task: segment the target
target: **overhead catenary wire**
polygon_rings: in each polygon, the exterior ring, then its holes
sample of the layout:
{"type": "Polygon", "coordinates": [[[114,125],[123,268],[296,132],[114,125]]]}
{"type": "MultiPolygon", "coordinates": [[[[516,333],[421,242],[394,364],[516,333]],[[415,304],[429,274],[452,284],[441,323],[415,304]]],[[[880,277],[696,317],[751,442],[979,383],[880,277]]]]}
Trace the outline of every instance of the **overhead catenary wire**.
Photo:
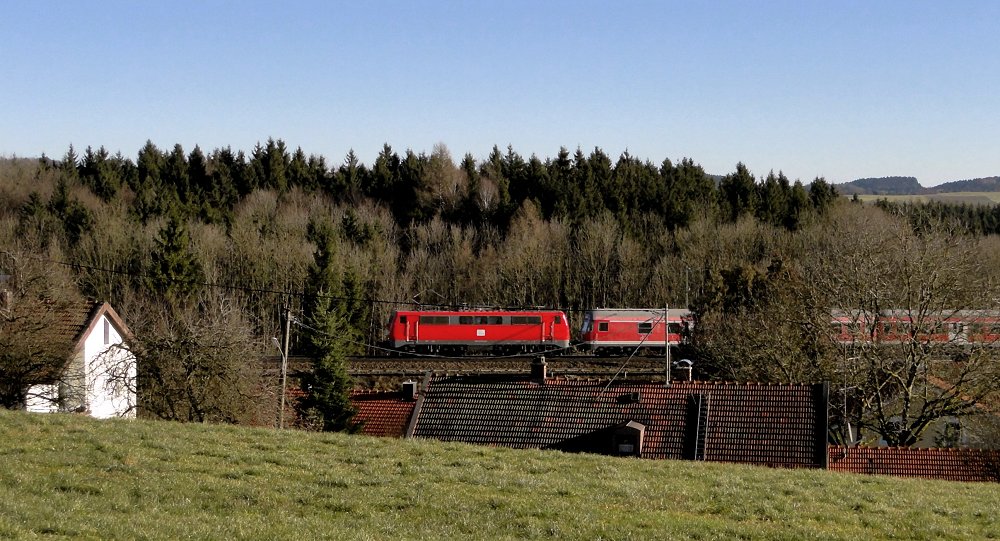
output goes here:
{"type": "MultiPolygon", "coordinates": [[[[631,360],[637,353],[640,350],[647,339],[652,333],[652,329],[656,327],[657,323],[663,321],[664,325],[668,325],[668,321],[666,318],[666,312],[662,316],[657,314],[657,317],[653,322],[649,333],[645,334],[629,356],[623,362],[621,366],[609,380],[602,391],[602,394],[607,391],[616,379],[626,367],[631,360]]],[[[665,342],[665,347],[669,349],[669,334],[665,342]]]]}

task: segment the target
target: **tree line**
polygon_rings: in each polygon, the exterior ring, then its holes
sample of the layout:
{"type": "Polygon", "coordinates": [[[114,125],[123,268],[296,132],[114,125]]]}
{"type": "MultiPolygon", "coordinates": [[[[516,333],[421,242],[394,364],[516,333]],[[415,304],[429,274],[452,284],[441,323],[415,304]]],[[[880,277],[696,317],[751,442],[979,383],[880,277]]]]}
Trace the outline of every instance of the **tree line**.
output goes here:
{"type": "Polygon", "coordinates": [[[134,349],[145,364],[143,406],[147,414],[173,419],[259,422],[275,412],[250,406],[266,386],[242,361],[275,350],[270,338],[280,335],[283,306],[294,312],[293,351],[317,358],[316,379],[308,382],[306,406],[315,427],[346,428],[344,392],[350,385],[339,358],[368,351],[382,336],[390,313],[399,306],[427,305],[561,308],[577,322],[585,309],[599,307],[691,306],[699,319],[690,356],[700,377],[766,381],[842,381],[846,406],[835,421],[908,445],[934,419],[967,411],[990,393],[989,350],[964,354],[957,374],[930,373],[937,352],[900,354],[876,363],[879,351],[846,352],[829,338],[830,309],[907,308],[924,294],[949,307],[993,308],[998,253],[995,237],[974,235],[941,221],[920,228],[881,208],[850,203],[822,178],[805,185],[773,172],[758,177],[741,164],[723,177],[710,176],[690,158],[652,164],[624,153],[614,161],[604,152],[560,149],[555,158],[522,157],[509,146],[478,161],[468,154],[457,163],[442,144],[429,154],[383,148],[370,167],[350,152],[338,166],[270,139],[247,154],[226,148],[204,153],[200,148],[161,150],[148,141],[135,160],[88,147],[80,156],[72,146],[62,159],[8,159],[0,162],[0,240],[7,257],[0,272],[24,277],[23,297],[41,299],[63,294],[67,283],[82,295],[112,301],[135,331],[134,349]],[[921,413],[899,397],[928,392],[927,382],[885,384],[891,375],[911,372],[960,382],[959,391],[921,413]],[[876,399],[889,392],[902,410],[875,412],[876,399]],[[900,266],[916,256],[928,261],[929,268],[900,266]],[[943,275],[964,285],[944,288],[943,275]]]}

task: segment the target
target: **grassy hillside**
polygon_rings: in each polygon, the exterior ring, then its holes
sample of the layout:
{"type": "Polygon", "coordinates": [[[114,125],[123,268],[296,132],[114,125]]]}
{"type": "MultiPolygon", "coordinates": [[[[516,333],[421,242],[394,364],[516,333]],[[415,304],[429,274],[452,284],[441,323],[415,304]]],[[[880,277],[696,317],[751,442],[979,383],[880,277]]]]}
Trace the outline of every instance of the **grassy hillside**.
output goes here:
{"type": "Polygon", "coordinates": [[[912,202],[917,203],[922,202],[935,201],[954,204],[977,204],[992,205],[1000,203],[1000,192],[950,192],[944,193],[917,195],[860,195],[857,197],[866,202],[873,202],[881,199],[885,199],[891,202],[912,202]]]}
{"type": "Polygon", "coordinates": [[[475,447],[464,445],[216,426],[183,425],[154,422],[95,421],[77,416],[0,412],[0,538],[297,539],[431,539],[566,538],[570,539],[733,538],[756,539],[987,538],[1000,536],[1000,486],[894,479],[810,471],[794,471],[669,461],[653,461],[475,447]]]}

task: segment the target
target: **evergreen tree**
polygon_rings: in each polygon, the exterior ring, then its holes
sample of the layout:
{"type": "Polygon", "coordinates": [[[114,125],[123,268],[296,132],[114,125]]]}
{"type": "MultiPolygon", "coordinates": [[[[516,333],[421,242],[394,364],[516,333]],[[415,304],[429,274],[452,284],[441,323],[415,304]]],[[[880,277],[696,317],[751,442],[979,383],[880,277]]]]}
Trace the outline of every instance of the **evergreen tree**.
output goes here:
{"type": "Polygon", "coordinates": [[[65,178],[72,180],[78,179],[78,157],[72,144],[71,143],[60,165],[65,178]]]}
{"type": "Polygon", "coordinates": [[[255,147],[251,156],[249,167],[252,180],[251,188],[262,188],[275,190],[279,193],[284,193],[288,188],[288,174],[290,159],[285,143],[281,140],[275,140],[271,137],[263,147],[258,143],[255,147]]]}
{"type": "Polygon", "coordinates": [[[92,228],[94,220],[93,215],[79,200],[70,197],[67,183],[65,179],[60,179],[50,199],[48,206],[49,213],[62,225],[66,239],[71,247],[80,241],[81,236],[92,228]]]}
{"type": "Polygon", "coordinates": [[[162,187],[159,195],[161,199],[168,208],[189,203],[191,199],[191,191],[189,169],[186,156],[180,144],[176,144],[167,158],[162,177],[162,187]]]}
{"type": "Polygon", "coordinates": [[[165,226],[160,230],[155,249],[151,255],[152,262],[147,281],[150,288],[162,295],[172,305],[176,306],[198,288],[203,276],[202,269],[190,244],[191,238],[178,211],[172,211],[165,226]]]}
{"type": "Polygon", "coordinates": [[[357,428],[351,420],[356,412],[349,400],[352,383],[346,369],[345,357],[357,332],[349,325],[348,315],[352,305],[344,302],[345,293],[341,276],[336,267],[337,259],[337,247],[335,233],[329,224],[315,220],[309,223],[309,237],[316,245],[313,262],[309,270],[305,300],[305,325],[307,330],[303,346],[306,354],[313,358],[313,372],[303,379],[303,389],[306,394],[301,404],[307,416],[314,419],[324,431],[336,431],[353,430],[357,428]]]}
{"type": "Polygon", "coordinates": [[[102,146],[95,153],[89,145],[78,168],[79,177],[82,183],[90,188],[92,192],[106,202],[110,201],[117,193],[122,183],[122,176],[119,163],[109,157],[108,151],[102,146]]]}
{"type": "Polygon", "coordinates": [[[781,227],[785,222],[785,215],[788,209],[791,187],[788,179],[781,171],[777,176],[771,171],[759,188],[759,204],[756,210],[756,216],[762,222],[781,227]]]}
{"type": "Polygon", "coordinates": [[[812,203],[814,208],[821,214],[827,210],[833,203],[838,198],[838,194],[836,188],[821,177],[817,177],[811,184],[809,190],[812,203]]]}
{"type": "Polygon", "coordinates": [[[324,189],[336,200],[353,200],[361,196],[363,187],[366,183],[366,177],[367,171],[356,155],[352,148],[346,155],[343,163],[331,178],[332,182],[324,184],[324,189]]]}
{"type": "Polygon", "coordinates": [[[136,195],[132,210],[143,223],[147,222],[150,218],[161,215],[170,207],[164,200],[161,194],[162,188],[162,177],[166,159],[164,155],[149,139],[148,140],[137,156],[135,183],[131,188],[136,195]]]}
{"type": "Polygon", "coordinates": [[[730,220],[735,221],[744,214],[754,214],[758,204],[757,187],[753,176],[741,161],[737,164],[735,172],[724,177],[719,186],[721,202],[730,220]]]}
{"type": "Polygon", "coordinates": [[[365,190],[365,194],[379,201],[388,202],[392,201],[400,181],[399,177],[400,161],[399,157],[392,149],[390,145],[386,143],[376,158],[369,180],[365,190]]]}
{"type": "Polygon", "coordinates": [[[790,231],[798,230],[804,223],[810,209],[810,203],[809,196],[800,180],[796,180],[790,191],[784,216],[783,226],[790,231]]]}
{"type": "Polygon", "coordinates": [[[200,147],[196,145],[187,158],[187,166],[189,193],[190,200],[197,206],[212,190],[211,179],[208,173],[206,158],[200,147]]]}

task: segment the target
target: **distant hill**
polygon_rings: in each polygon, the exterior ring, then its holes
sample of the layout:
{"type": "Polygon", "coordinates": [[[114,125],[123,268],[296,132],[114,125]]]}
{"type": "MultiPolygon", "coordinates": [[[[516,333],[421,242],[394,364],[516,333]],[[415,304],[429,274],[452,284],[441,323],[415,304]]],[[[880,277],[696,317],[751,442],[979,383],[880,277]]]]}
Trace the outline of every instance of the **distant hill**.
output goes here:
{"type": "Polygon", "coordinates": [[[971,192],[996,192],[1000,191],[1000,176],[989,177],[949,182],[927,189],[932,193],[971,192]]]}
{"type": "Polygon", "coordinates": [[[842,184],[836,184],[837,191],[844,195],[851,195],[856,194],[863,195],[867,194],[876,195],[909,195],[923,193],[924,189],[919,183],[915,177],[892,176],[879,178],[865,178],[842,184]]]}
{"type": "Polygon", "coordinates": [[[836,184],[836,188],[841,195],[926,195],[962,192],[1000,192],[1000,176],[987,177],[981,178],[948,182],[929,188],[924,188],[915,177],[899,176],[877,178],[865,178],[846,183],[836,184]]]}

